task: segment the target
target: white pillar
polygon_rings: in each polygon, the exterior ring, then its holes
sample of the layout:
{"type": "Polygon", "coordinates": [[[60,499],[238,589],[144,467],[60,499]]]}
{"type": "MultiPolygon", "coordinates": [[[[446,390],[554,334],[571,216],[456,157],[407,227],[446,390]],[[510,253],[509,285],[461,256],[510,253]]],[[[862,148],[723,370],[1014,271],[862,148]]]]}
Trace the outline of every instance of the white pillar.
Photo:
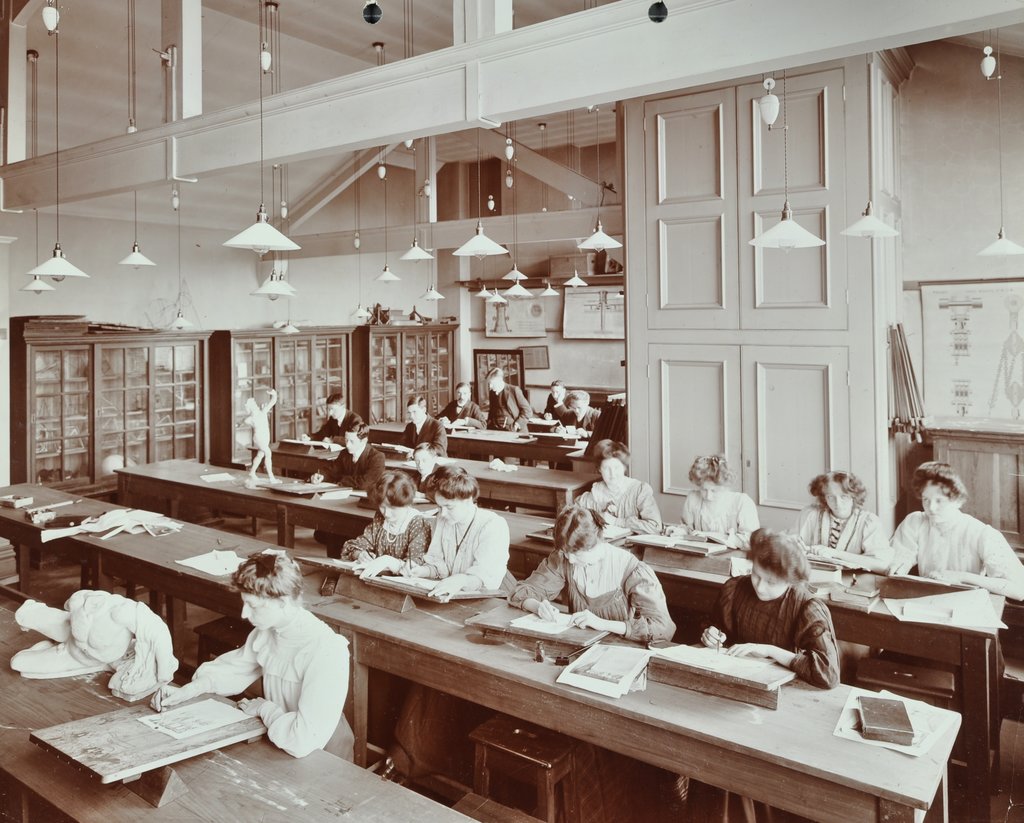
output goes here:
{"type": "Polygon", "coordinates": [[[26,159],[27,123],[27,108],[26,104],[27,88],[27,40],[26,27],[13,21],[8,27],[7,107],[5,121],[5,134],[6,144],[3,162],[10,163],[26,159]]]}
{"type": "Polygon", "coordinates": [[[461,43],[470,42],[513,30],[513,15],[512,0],[453,0],[453,44],[457,45],[461,43]]]}
{"type": "Polygon", "coordinates": [[[168,120],[175,120],[203,114],[202,81],[202,0],[162,0],[162,48],[168,51],[174,46],[174,59],[172,69],[174,80],[168,92],[174,98],[168,101],[168,120]]]}
{"type": "MultiPolygon", "coordinates": [[[[10,361],[10,323],[11,245],[17,238],[9,236],[0,236],[0,284],[4,284],[0,291],[0,363],[7,365],[10,361]]],[[[11,399],[10,368],[0,368],[0,486],[10,485],[10,464],[11,460],[9,435],[10,429],[11,399]]],[[[18,52],[24,57],[24,48],[18,52]]]]}

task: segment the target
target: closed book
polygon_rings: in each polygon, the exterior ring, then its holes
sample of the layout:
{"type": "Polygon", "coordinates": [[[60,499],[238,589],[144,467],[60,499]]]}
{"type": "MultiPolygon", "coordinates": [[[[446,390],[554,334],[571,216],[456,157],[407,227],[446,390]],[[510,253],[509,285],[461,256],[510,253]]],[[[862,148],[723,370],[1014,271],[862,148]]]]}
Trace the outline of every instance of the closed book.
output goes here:
{"type": "Polygon", "coordinates": [[[0,505],[9,508],[24,508],[32,505],[34,501],[32,496],[11,494],[0,496],[0,505]]]}
{"type": "Polygon", "coordinates": [[[905,705],[902,700],[887,698],[878,698],[861,696],[858,700],[861,719],[861,733],[866,739],[905,745],[912,745],[914,741],[914,729],[905,705]]]}

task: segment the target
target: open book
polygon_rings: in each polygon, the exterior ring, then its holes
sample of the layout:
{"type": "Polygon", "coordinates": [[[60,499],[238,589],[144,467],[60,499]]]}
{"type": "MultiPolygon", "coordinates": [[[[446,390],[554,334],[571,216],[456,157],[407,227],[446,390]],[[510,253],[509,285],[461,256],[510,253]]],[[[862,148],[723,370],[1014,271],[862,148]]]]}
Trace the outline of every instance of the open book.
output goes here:
{"type": "Polygon", "coordinates": [[[598,644],[590,648],[568,666],[557,679],[557,683],[573,686],[610,697],[619,698],[626,694],[646,667],[652,652],[646,649],[631,646],[598,644]]]}
{"type": "MultiPolygon", "coordinates": [[[[604,541],[611,542],[621,540],[634,534],[630,529],[615,525],[607,525],[603,528],[601,536],[604,541]]],[[[554,543],[554,525],[539,531],[527,533],[527,537],[550,543],[554,543]]]]}
{"type": "Polygon", "coordinates": [[[727,545],[707,540],[698,540],[687,537],[666,535],[652,535],[644,534],[631,536],[627,542],[631,544],[661,548],[672,549],[691,554],[702,556],[707,556],[730,550],[727,545]]]}
{"type": "Polygon", "coordinates": [[[374,447],[381,451],[393,453],[404,456],[412,455],[413,449],[404,445],[393,443],[374,443],[374,447]]]}
{"type": "Polygon", "coordinates": [[[307,440],[284,438],[280,442],[283,444],[295,445],[332,452],[341,452],[342,445],[332,442],[325,442],[321,440],[307,440]]]}

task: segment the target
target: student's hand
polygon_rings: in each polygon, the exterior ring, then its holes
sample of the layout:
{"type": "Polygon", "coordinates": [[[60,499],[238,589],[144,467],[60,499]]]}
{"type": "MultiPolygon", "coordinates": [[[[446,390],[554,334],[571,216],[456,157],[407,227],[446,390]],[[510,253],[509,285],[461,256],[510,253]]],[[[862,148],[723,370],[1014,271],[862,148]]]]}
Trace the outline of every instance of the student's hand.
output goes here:
{"type": "Polygon", "coordinates": [[[262,705],[269,702],[263,698],[259,697],[250,699],[246,698],[239,700],[237,705],[246,715],[258,717],[262,705]]]}
{"type": "Polygon", "coordinates": [[[725,652],[731,656],[748,657],[774,658],[774,647],[768,644],[748,643],[743,643],[731,647],[725,652]]]}
{"type": "Polygon", "coordinates": [[[555,433],[565,434],[567,430],[565,426],[560,424],[553,428],[555,433]]]}
{"type": "Polygon", "coordinates": [[[727,639],[726,634],[716,627],[710,626],[704,630],[701,638],[701,642],[705,647],[720,650],[724,645],[727,639]]]}
{"type": "Polygon", "coordinates": [[[964,582],[962,573],[958,571],[948,570],[937,570],[929,573],[926,577],[949,584],[957,585],[964,582]]]}
{"type": "Polygon", "coordinates": [[[354,559],[354,561],[359,564],[366,565],[376,557],[368,551],[360,549],[354,559]]]}
{"type": "Polygon", "coordinates": [[[546,412],[543,416],[543,419],[548,420],[552,420],[553,418],[552,414],[550,412],[546,412]]]}
{"type": "Polygon", "coordinates": [[[810,554],[825,557],[835,557],[842,553],[835,549],[821,544],[808,547],[807,548],[810,554]]]}
{"type": "Polygon", "coordinates": [[[305,433],[304,433],[300,435],[300,440],[305,443],[306,443],[310,442],[310,438],[311,439],[309,435],[305,433]]]}
{"type": "Polygon", "coordinates": [[[365,565],[360,575],[361,580],[375,577],[386,571],[396,574],[402,570],[404,563],[393,556],[383,555],[378,557],[370,559],[365,565]]]}
{"type": "Polygon", "coordinates": [[[451,427],[452,423],[448,417],[444,416],[437,421],[443,426],[446,427],[451,427]]]}
{"type": "Polygon", "coordinates": [[[324,476],[321,472],[316,472],[310,477],[308,482],[311,484],[317,485],[324,482],[324,476]]]}
{"type": "Polygon", "coordinates": [[[664,532],[666,536],[683,538],[690,535],[691,531],[685,524],[680,523],[678,524],[666,524],[664,527],[664,532]]]}
{"type": "Polygon", "coordinates": [[[162,711],[189,700],[204,693],[206,685],[200,682],[193,681],[181,687],[177,687],[171,684],[164,684],[155,692],[150,702],[151,707],[158,712],[162,711]]]}
{"type": "Polygon", "coordinates": [[[449,603],[451,596],[460,592],[465,586],[465,581],[462,575],[454,575],[440,581],[429,593],[429,596],[436,598],[442,602],[449,603]]]}
{"type": "Polygon", "coordinates": [[[590,610],[582,610],[571,615],[570,620],[570,625],[580,628],[588,628],[596,630],[607,630],[607,621],[594,615],[590,610]]]}
{"type": "Polygon", "coordinates": [[[536,614],[541,619],[550,622],[554,622],[558,617],[560,613],[556,607],[547,600],[543,600],[539,602],[536,614]]]}

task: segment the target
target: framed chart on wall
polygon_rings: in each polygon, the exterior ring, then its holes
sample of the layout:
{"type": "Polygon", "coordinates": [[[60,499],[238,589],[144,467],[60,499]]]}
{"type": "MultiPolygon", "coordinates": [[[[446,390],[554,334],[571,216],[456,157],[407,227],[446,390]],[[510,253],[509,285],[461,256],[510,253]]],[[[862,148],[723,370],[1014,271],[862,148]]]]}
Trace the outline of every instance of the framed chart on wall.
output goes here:
{"type": "Polygon", "coordinates": [[[515,385],[521,388],[525,387],[524,363],[522,351],[515,349],[507,350],[487,349],[473,349],[475,401],[485,408],[489,403],[489,392],[487,384],[487,373],[493,368],[499,367],[503,369],[505,382],[510,385],[515,385]]]}
{"type": "Polygon", "coordinates": [[[566,288],[564,294],[563,338],[624,340],[624,299],[621,286],[591,286],[589,287],[566,288]]]}
{"type": "Polygon", "coordinates": [[[517,298],[498,304],[487,302],[485,306],[485,336],[510,338],[515,337],[546,337],[546,317],[543,298],[517,298]]]}

